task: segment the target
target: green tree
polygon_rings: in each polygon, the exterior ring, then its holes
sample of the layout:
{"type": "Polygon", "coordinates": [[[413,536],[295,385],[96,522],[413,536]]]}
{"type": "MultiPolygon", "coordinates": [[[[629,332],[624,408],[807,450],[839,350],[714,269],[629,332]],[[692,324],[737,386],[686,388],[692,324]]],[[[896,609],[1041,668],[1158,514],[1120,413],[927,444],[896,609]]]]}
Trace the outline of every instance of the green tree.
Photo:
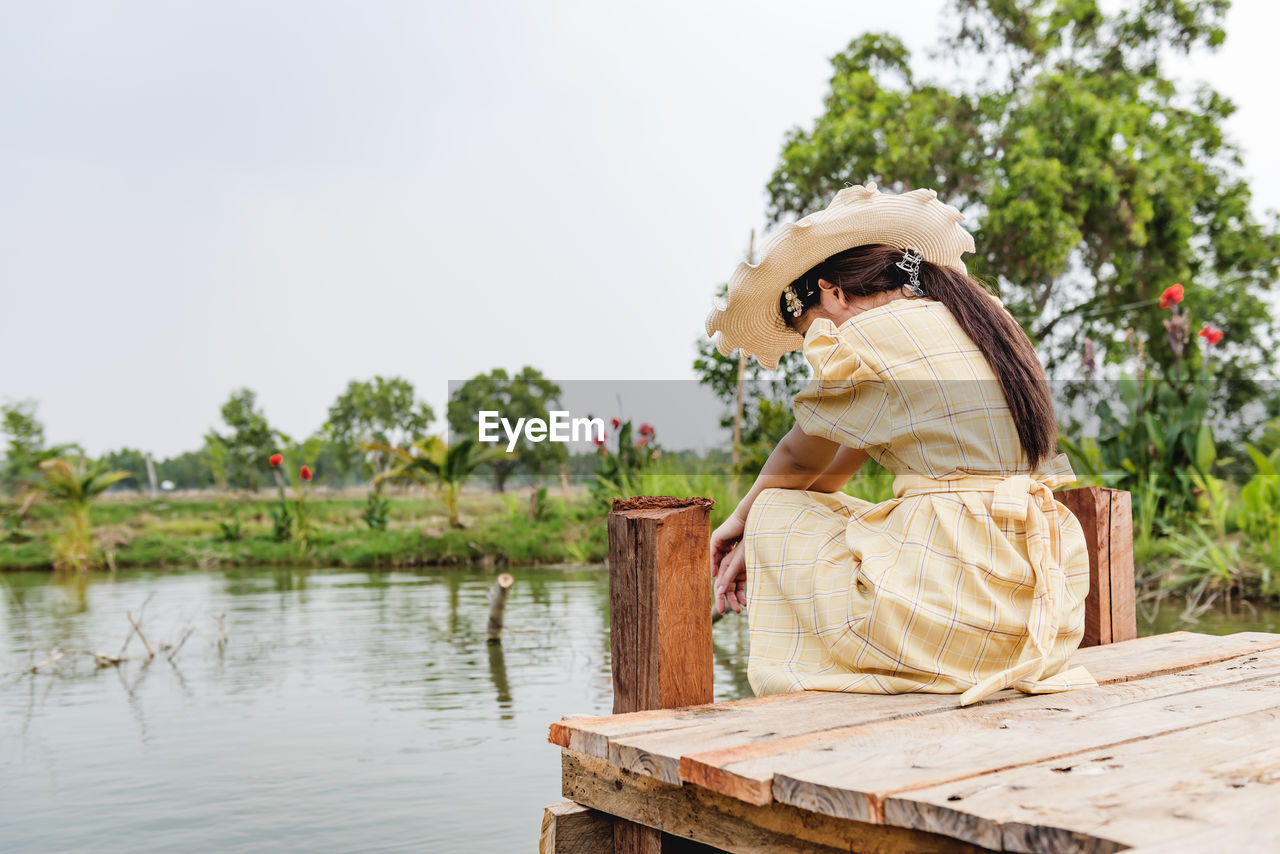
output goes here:
{"type": "Polygon", "coordinates": [[[38,476],[40,463],[67,453],[80,451],[74,444],[46,447],[44,428],[36,416],[36,404],[33,399],[0,405],[0,427],[6,439],[3,466],[0,470],[0,481],[7,490],[13,491],[38,476]]]}
{"type": "MultiPolygon", "coordinates": [[[[200,489],[218,486],[225,488],[226,482],[219,484],[215,477],[211,456],[216,450],[209,446],[197,450],[185,452],[179,455],[155,463],[157,479],[162,482],[166,480],[171,482],[179,489],[200,489]]],[[[221,453],[224,449],[218,444],[216,452],[221,453]]]]}
{"type": "MultiPolygon", "coordinates": [[[[500,368],[472,378],[453,391],[448,406],[447,419],[456,442],[468,438],[477,439],[479,411],[495,411],[514,424],[518,418],[547,418],[550,411],[559,408],[560,387],[532,367],[526,366],[513,376],[500,368]]],[[[495,489],[504,492],[506,480],[520,467],[536,478],[547,474],[568,459],[567,448],[561,443],[545,441],[531,442],[522,440],[513,453],[502,455],[491,460],[495,489]]]]}
{"type": "Polygon", "coordinates": [[[205,436],[206,450],[214,457],[225,456],[227,485],[255,490],[260,486],[268,469],[267,460],[279,444],[289,442],[288,437],[270,427],[265,416],[256,406],[256,394],[245,387],[234,392],[221,409],[222,420],[230,430],[225,435],[212,430],[205,436]]]}
{"type": "Polygon", "coordinates": [[[1268,358],[1274,328],[1265,300],[1280,267],[1280,219],[1259,223],[1250,211],[1251,192],[1240,172],[1240,152],[1220,129],[1235,105],[1206,85],[1180,87],[1167,75],[1164,55],[1215,49],[1223,43],[1226,0],[1138,0],[1112,15],[1104,14],[1096,0],[952,0],[958,27],[944,45],[959,63],[987,71],[973,87],[950,87],[916,77],[908,50],[893,35],[863,34],[835,57],[824,111],[809,128],[793,128],[785,137],[780,163],[767,186],[773,222],[819,209],[847,182],[875,181],[894,191],[928,186],[977,224],[972,272],[994,283],[1054,369],[1077,363],[1076,349],[1086,336],[1101,345],[1108,362],[1124,360],[1126,329],[1152,341],[1164,335],[1163,315],[1151,308],[1166,285],[1185,283],[1189,300],[1213,309],[1204,319],[1224,329],[1229,350],[1219,377],[1235,405],[1260,394],[1253,378],[1268,358]]]}
{"type": "Polygon", "coordinates": [[[363,477],[382,469],[382,455],[374,455],[373,466],[359,446],[363,443],[377,443],[393,446],[406,446],[425,436],[435,414],[429,405],[417,398],[413,384],[405,378],[376,376],[367,381],[352,380],[330,408],[325,428],[334,444],[338,461],[343,471],[356,468],[363,477]]]}
{"type": "Polygon", "coordinates": [[[128,488],[137,491],[149,486],[149,479],[146,466],[146,456],[139,450],[127,448],[105,454],[100,458],[100,462],[105,468],[127,472],[129,476],[128,488]]]}

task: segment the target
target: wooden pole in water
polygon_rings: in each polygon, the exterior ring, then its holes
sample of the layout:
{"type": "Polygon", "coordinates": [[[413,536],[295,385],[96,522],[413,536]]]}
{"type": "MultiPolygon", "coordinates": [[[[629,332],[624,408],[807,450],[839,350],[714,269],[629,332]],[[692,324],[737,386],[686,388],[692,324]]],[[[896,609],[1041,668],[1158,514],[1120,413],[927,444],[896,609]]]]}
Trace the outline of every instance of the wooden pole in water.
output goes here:
{"type": "Polygon", "coordinates": [[[500,643],[504,620],[504,613],[509,591],[514,582],[514,577],[507,573],[502,573],[490,589],[489,594],[490,609],[487,630],[487,643],[500,643]]]}
{"type": "MultiPolygon", "coordinates": [[[[608,517],[613,711],[619,713],[703,704],[713,702],[713,656],[711,638],[711,589],[708,576],[710,498],[639,497],[616,501],[608,517]]],[[[683,843],[672,836],[665,841],[660,830],[622,820],[614,821],[614,850],[620,854],[658,854],[680,850],[683,843]]]]}

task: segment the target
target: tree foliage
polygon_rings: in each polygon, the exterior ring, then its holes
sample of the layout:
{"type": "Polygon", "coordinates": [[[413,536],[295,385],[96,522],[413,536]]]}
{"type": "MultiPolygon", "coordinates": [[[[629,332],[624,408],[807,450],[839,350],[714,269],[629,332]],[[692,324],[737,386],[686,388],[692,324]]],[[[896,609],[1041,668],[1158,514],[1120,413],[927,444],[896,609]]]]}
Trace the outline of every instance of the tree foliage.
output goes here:
{"type": "Polygon", "coordinates": [[[1185,282],[1189,298],[1213,309],[1206,318],[1225,331],[1229,357],[1219,375],[1237,402],[1258,393],[1253,381],[1265,363],[1274,328],[1265,300],[1280,268],[1280,219],[1259,223],[1250,210],[1251,192],[1240,172],[1240,151],[1221,131],[1235,107],[1209,86],[1181,87],[1165,72],[1168,53],[1213,50],[1223,43],[1226,0],[1141,0],[1110,16],[1093,0],[952,0],[957,29],[942,45],[958,63],[985,71],[976,85],[948,86],[916,78],[908,50],[891,34],[860,34],[835,58],[824,110],[810,128],[793,128],[785,137],[780,163],[767,186],[773,222],[822,208],[844,184],[875,181],[891,192],[928,186],[976,222],[976,256],[969,259],[970,271],[994,284],[1054,369],[1076,365],[1075,350],[1086,336],[1098,343],[1111,363],[1124,359],[1127,329],[1150,341],[1162,337],[1161,314],[1150,309],[1165,286],[1185,282]]]}
{"type": "Polygon", "coordinates": [[[325,427],[334,444],[338,462],[343,469],[359,467],[363,475],[373,474],[359,446],[363,443],[377,443],[393,446],[406,446],[423,437],[435,416],[430,406],[417,398],[413,383],[401,377],[376,376],[366,381],[352,380],[330,408],[325,427]]]}
{"type": "Polygon", "coordinates": [[[211,429],[205,437],[206,447],[211,458],[216,461],[215,476],[219,474],[216,468],[221,467],[228,486],[246,488],[254,491],[261,485],[268,470],[267,461],[280,443],[288,442],[288,438],[270,426],[265,416],[257,407],[255,393],[246,387],[233,392],[221,409],[222,419],[230,431],[224,434],[211,429]]]}
{"type": "Polygon", "coordinates": [[[178,455],[155,463],[157,478],[161,481],[170,481],[179,489],[199,489],[212,487],[218,485],[214,472],[210,453],[211,449],[207,446],[196,451],[188,451],[178,455]]]}
{"type": "Polygon", "coordinates": [[[40,463],[65,454],[80,451],[79,446],[72,444],[46,447],[44,427],[37,417],[35,400],[24,400],[0,405],[0,432],[4,433],[5,441],[3,464],[0,468],[0,485],[11,493],[40,475],[40,463]]]}
{"type": "MultiPolygon", "coordinates": [[[[447,419],[455,441],[478,437],[478,421],[480,411],[495,411],[514,424],[520,418],[547,418],[549,412],[559,408],[561,388],[533,367],[525,366],[512,377],[502,367],[471,378],[452,392],[448,406],[447,419]]],[[[522,439],[514,452],[489,461],[492,467],[495,488],[502,491],[509,476],[519,468],[536,477],[547,474],[567,459],[567,450],[562,443],[546,441],[532,442],[522,439]]]]}
{"type": "Polygon", "coordinates": [[[99,461],[105,467],[112,470],[126,471],[129,475],[129,481],[123,485],[135,491],[140,491],[148,487],[150,483],[146,465],[146,456],[142,451],[126,447],[104,454],[99,461]]]}

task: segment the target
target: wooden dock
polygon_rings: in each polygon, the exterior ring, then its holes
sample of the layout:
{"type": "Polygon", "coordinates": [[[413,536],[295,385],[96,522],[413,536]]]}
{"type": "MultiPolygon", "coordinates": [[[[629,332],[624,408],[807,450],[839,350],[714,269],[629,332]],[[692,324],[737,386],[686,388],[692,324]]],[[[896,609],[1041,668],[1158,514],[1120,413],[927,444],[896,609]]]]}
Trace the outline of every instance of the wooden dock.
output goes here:
{"type": "MultiPolygon", "coordinates": [[[[1226,852],[1280,852],[1280,634],[1242,633],[1222,637],[1178,632],[1081,648],[1072,659],[1094,675],[1099,687],[1038,696],[1007,689],[978,704],[960,708],[958,695],[921,693],[892,695],[806,692],[567,719],[551,724],[548,739],[562,749],[562,792],[570,801],[547,808],[540,852],[895,852],[1226,852]]],[[[705,659],[680,660],[699,619],[683,624],[668,613],[661,631],[644,629],[664,608],[691,609],[656,596],[680,577],[662,528],[664,512],[651,509],[611,522],[611,541],[648,544],[629,551],[611,605],[635,611],[621,636],[623,663],[653,662],[652,672],[629,677],[656,686],[686,666],[701,674],[705,659]]],[[[636,708],[643,691],[624,681],[621,702],[636,708]]],[[[669,531],[689,551],[687,517],[669,531]]],[[[648,705],[666,704],[654,688],[648,705]]]]}

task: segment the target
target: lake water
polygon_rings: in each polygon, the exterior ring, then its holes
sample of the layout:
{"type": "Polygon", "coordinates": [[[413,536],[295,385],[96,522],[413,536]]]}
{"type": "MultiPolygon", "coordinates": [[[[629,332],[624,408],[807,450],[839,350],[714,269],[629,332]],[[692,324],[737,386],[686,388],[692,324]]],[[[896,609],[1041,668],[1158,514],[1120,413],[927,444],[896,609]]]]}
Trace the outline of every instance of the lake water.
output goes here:
{"type": "MultiPolygon", "coordinates": [[[[559,750],[546,742],[547,726],[567,713],[602,714],[610,710],[607,574],[600,569],[515,569],[502,645],[486,645],[487,593],[495,574],[470,569],[409,572],[252,570],[128,573],[93,578],[86,584],[56,582],[45,574],[8,574],[0,618],[0,843],[5,851],[465,851],[534,850],[543,806],[559,800],[559,750]],[[96,669],[90,656],[68,656],[31,674],[24,669],[47,658],[52,647],[82,647],[117,654],[144,602],[143,631],[153,645],[176,642],[189,627],[195,628],[171,664],[162,651],[150,663],[135,636],[121,666],[96,669]],[[218,646],[220,614],[227,642],[218,646]]],[[[746,619],[732,615],[715,626],[716,698],[748,696],[746,619]]],[[[1166,607],[1143,623],[1142,634],[1185,628],[1215,633],[1249,630],[1280,631],[1280,611],[1215,611],[1197,625],[1177,624],[1179,609],[1166,607]]]]}

